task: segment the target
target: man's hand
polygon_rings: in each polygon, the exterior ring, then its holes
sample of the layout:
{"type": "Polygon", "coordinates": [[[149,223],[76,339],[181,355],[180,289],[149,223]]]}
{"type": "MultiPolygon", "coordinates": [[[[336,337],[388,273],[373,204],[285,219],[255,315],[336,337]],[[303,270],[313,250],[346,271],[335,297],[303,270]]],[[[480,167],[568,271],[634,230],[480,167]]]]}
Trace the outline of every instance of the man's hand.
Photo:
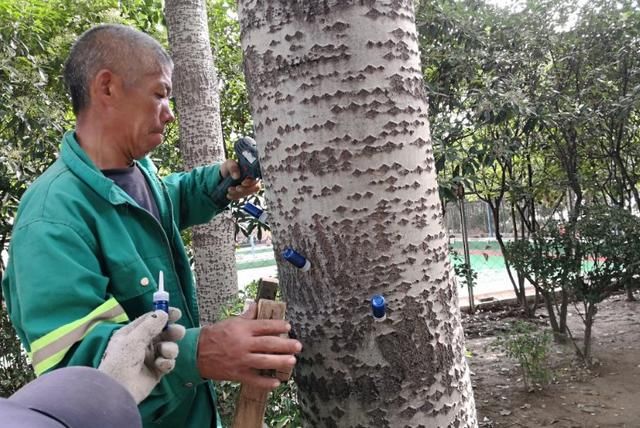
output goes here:
{"type": "Polygon", "coordinates": [[[254,303],[241,315],[202,328],[199,340],[197,362],[201,376],[207,379],[236,381],[269,390],[275,389],[281,383],[278,379],[260,375],[260,370],[290,371],[295,364],[296,360],[293,354],[300,352],[302,348],[301,342],[276,336],[288,332],[291,326],[284,320],[254,320],[258,306],[254,303]]]}
{"type": "Polygon", "coordinates": [[[138,404],[147,397],[163,376],[174,368],[178,352],[177,342],[184,337],[185,331],[183,326],[171,324],[163,331],[167,321],[173,323],[181,317],[180,309],[170,307],[168,316],[165,312],[159,310],[145,314],[114,333],[108,345],[99,368],[123,385],[131,394],[138,404]]]}
{"type": "MultiPolygon", "coordinates": [[[[261,186],[259,181],[251,178],[247,178],[239,185],[230,187],[227,193],[227,198],[231,200],[238,200],[259,191],[261,186]]],[[[241,172],[236,160],[228,159],[220,165],[220,172],[223,178],[227,177],[230,173],[234,179],[239,179],[241,176],[241,172]]]]}

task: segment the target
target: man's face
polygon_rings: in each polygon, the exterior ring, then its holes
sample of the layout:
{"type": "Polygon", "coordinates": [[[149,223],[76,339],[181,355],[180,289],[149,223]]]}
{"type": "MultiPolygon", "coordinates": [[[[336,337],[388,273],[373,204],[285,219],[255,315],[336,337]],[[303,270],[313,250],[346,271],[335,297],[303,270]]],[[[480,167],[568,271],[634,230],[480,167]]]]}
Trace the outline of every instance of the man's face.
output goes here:
{"type": "Polygon", "coordinates": [[[162,67],[160,72],[144,74],[134,81],[129,83],[125,83],[123,87],[123,100],[119,103],[118,114],[118,122],[116,126],[120,127],[122,137],[119,142],[123,151],[132,159],[140,159],[156,147],[162,143],[165,125],[175,119],[169,104],[169,98],[171,94],[171,82],[172,72],[169,67],[162,67]]]}

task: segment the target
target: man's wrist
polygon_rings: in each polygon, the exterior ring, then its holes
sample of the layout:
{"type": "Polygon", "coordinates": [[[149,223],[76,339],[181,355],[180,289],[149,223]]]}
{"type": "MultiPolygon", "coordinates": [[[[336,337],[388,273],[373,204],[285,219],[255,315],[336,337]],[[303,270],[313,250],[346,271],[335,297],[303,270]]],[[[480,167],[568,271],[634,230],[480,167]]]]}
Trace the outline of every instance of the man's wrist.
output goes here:
{"type": "Polygon", "coordinates": [[[179,350],[178,358],[176,360],[176,366],[173,372],[177,375],[185,386],[192,385],[196,385],[204,382],[207,380],[201,376],[198,364],[198,347],[201,328],[187,328],[184,338],[178,342],[179,350]]]}

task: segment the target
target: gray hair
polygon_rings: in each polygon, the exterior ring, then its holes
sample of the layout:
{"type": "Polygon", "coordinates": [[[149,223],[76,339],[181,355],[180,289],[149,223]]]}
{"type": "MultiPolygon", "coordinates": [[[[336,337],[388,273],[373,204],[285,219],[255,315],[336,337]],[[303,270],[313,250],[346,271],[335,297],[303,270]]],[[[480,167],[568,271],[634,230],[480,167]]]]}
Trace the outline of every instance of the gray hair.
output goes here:
{"type": "Polygon", "coordinates": [[[122,25],[108,24],[93,27],[82,34],[72,47],[64,67],[64,80],[72,100],[73,111],[77,114],[90,105],[89,84],[99,71],[103,69],[108,69],[123,76],[130,81],[136,79],[144,72],[159,71],[161,67],[173,67],[172,61],[168,54],[160,44],[150,36],[133,28],[122,25]]]}

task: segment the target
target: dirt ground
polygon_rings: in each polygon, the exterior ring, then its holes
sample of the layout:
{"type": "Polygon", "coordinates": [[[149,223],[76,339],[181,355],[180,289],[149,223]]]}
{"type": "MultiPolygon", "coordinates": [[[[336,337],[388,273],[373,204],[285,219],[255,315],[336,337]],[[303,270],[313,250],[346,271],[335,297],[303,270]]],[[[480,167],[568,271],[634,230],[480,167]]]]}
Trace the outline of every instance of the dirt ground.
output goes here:
{"type": "MultiPolygon", "coordinates": [[[[611,297],[600,305],[593,330],[593,355],[597,363],[589,371],[581,366],[576,358],[572,345],[553,345],[549,363],[554,373],[552,382],[540,390],[529,392],[525,391],[518,366],[514,361],[487,347],[507,325],[515,320],[514,308],[504,308],[482,311],[473,316],[464,315],[464,323],[477,411],[481,427],[552,427],[557,428],[640,427],[640,302],[626,302],[624,294],[611,297]]],[[[572,305],[568,322],[574,336],[582,336],[582,321],[572,305]]],[[[546,324],[545,309],[538,308],[536,322],[542,325],[546,324]]]]}

